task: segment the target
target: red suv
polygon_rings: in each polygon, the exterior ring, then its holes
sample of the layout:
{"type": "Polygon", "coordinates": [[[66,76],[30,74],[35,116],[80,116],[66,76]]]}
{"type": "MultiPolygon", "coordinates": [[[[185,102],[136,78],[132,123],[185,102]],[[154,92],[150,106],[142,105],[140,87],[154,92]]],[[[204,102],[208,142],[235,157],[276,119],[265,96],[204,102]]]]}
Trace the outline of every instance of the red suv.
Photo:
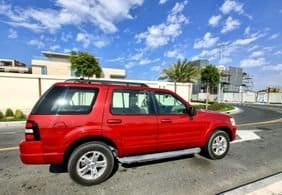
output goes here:
{"type": "Polygon", "coordinates": [[[106,180],[112,172],[116,162],[125,163],[141,162],[190,154],[201,153],[212,159],[221,159],[226,155],[229,149],[229,142],[235,139],[236,135],[235,121],[231,116],[224,114],[208,111],[200,110],[196,112],[194,108],[176,94],[168,90],[152,88],[140,83],[117,82],[93,80],[68,80],[64,82],[54,84],[37,102],[27,120],[25,132],[25,140],[20,143],[20,157],[23,163],[30,164],[66,164],[70,175],[73,180],[84,185],[91,185],[100,183],[106,180]]]}

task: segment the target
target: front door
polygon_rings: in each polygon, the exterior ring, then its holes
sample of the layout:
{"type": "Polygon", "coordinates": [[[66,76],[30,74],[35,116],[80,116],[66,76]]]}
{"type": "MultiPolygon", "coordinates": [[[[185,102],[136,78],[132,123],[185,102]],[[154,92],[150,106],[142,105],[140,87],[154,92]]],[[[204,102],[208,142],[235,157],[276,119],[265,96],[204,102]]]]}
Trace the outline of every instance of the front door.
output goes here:
{"type": "Polygon", "coordinates": [[[182,148],[191,147],[199,145],[200,141],[200,137],[202,133],[203,129],[201,126],[201,122],[197,121],[196,117],[190,117],[187,112],[187,107],[185,103],[179,98],[175,96],[171,93],[161,92],[155,92],[154,97],[158,110],[157,114],[158,118],[158,150],[165,150],[182,148]]]}

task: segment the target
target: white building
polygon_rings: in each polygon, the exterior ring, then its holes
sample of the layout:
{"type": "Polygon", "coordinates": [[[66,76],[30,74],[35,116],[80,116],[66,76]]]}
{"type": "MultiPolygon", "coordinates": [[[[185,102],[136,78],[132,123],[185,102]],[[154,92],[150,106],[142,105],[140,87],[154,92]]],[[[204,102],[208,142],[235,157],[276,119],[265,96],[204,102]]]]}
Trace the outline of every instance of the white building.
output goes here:
{"type": "Polygon", "coordinates": [[[27,68],[25,64],[13,59],[0,59],[0,72],[4,72],[19,73],[31,73],[29,68],[28,67],[27,68]]]}
{"type": "MultiPolygon", "coordinates": [[[[69,77],[74,76],[73,72],[71,70],[70,56],[69,54],[52,52],[48,51],[42,51],[43,56],[41,57],[34,57],[32,60],[31,64],[32,70],[32,74],[44,75],[53,76],[58,76],[69,77]]],[[[126,76],[126,71],[123,69],[106,68],[102,68],[102,78],[109,79],[124,79],[126,76]]]]}

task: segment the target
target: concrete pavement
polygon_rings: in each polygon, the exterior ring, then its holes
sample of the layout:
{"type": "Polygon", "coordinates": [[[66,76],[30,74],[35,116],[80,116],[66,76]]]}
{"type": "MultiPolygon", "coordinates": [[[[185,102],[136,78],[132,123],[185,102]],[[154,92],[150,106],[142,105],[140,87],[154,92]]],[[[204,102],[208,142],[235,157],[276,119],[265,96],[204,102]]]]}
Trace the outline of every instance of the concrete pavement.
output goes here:
{"type": "Polygon", "coordinates": [[[258,180],[244,185],[227,191],[222,193],[218,193],[221,195],[237,195],[241,194],[252,195],[282,195],[282,172],[275,174],[258,180]]]}

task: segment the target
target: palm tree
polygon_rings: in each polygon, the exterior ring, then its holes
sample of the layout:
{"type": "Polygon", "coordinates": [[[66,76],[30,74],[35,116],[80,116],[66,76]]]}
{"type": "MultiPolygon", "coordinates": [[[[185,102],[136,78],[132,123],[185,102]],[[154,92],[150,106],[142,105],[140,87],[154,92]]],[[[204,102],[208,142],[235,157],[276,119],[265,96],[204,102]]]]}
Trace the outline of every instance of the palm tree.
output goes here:
{"type": "Polygon", "coordinates": [[[162,70],[162,74],[159,78],[159,80],[167,80],[173,82],[175,82],[175,92],[176,90],[176,82],[196,82],[197,80],[200,76],[200,68],[193,63],[195,62],[187,61],[187,59],[183,59],[185,60],[179,60],[175,63],[169,65],[169,67],[162,70]]]}
{"type": "Polygon", "coordinates": [[[200,75],[200,68],[190,61],[187,61],[187,59],[183,60],[178,60],[177,63],[170,64],[169,67],[162,70],[162,74],[159,78],[159,80],[166,80],[174,82],[196,82],[200,75]]]}

